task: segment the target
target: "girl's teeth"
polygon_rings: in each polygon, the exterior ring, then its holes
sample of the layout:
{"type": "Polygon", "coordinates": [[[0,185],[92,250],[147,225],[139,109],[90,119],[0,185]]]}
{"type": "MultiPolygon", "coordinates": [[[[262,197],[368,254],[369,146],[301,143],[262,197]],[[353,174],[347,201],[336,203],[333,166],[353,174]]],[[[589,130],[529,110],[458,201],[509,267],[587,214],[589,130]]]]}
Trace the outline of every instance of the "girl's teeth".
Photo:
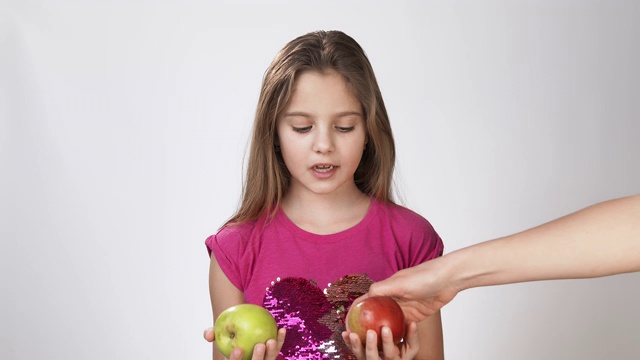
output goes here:
{"type": "Polygon", "coordinates": [[[316,171],[323,172],[329,171],[333,169],[333,166],[316,166],[315,169],[316,171]]]}

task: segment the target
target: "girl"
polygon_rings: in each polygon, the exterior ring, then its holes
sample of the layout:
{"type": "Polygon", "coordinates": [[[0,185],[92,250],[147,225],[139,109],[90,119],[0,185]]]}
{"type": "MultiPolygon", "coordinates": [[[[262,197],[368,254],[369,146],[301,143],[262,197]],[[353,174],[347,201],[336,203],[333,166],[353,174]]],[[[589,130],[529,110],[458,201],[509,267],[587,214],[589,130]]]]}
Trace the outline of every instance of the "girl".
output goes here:
{"type": "MultiPolygon", "coordinates": [[[[443,242],[426,219],[392,201],[391,187],[395,156],[394,140],[384,103],[372,68],[363,50],[355,40],[340,31],[320,31],[304,35],[289,42],[277,55],[265,74],[257,108],[241,205],[238,210],[217,233],[205,241],[211,255],[210,292],[214,318],[228,307],[245,302],[264,306],[273,314],[281,329],[278,340],[255,346],[254,358],[274,359],[278,355],[288,359],[359,358],[443,359],[443,345],[440,313],[436,313],[417,324],[410,324],[404,341],[398,347],[383,333],[384,350],[378,354],[375,337],[368,337],[366,350],[354,335],[343,334],[345,314],[354,299],[365,293],[372,282],[382,280],[402,269],[416,265],[442,255],[443,242]]],[[[214,359],[224,358],[214,347],[214,359]]],[[[239,350],[230,357],[237,358],[239,350]]]]}

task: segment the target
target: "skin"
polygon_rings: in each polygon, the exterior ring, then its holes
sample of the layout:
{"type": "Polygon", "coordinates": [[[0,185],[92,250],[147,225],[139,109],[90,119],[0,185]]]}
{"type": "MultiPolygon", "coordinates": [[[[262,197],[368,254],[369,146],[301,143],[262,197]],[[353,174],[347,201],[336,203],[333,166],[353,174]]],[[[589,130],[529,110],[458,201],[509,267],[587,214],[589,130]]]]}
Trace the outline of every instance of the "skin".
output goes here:
{"type": "MultiPolygon", "coordinates": [[[[279,117],[276,125],[279,147],[286,165],[292,176],[290,187],[282,202],[282,209],[292,222],[304,230],[318,234],[331,234],[351,228],[365,217],[370,202],[369,197],[359,190],[354,181],[354,175],[367,141],[365,124],[361,105],[353,94],[351,88],[345,79],[335,71],[309,71],[299,74],[294,84],[292,96],[279,117]]],[[[436,313],[417,324],[409,324],[407,340],[398,347],[387,341],[383,352],[368,350],[353,346],[354,352],[359,359],[407,359],[413,358],[428,359],[443,359],[442,328],[440,314],[436,313]]],[[[210,269],[210,292],[214,319],[226,308],[245,302],[244,295],[228,279],[212,255],[210,269]]],[[[267,345],[265,350],[255,347],[253,359],[274,359],[284,340],[284,333],[279,333],[278,341],[267,345]]],[[[223,359],[223,356],[214,347],[214,359],[223,359]]],[[[205,338],[214,341],[212,331],[205,331],[205,338]]],[[[230,359],[238,359],[235,352],[230,359]]],[[[376,344],[375,336],[372,341],[376,344]]]]}
{"type": "Polygon", "coordinates": [[[363,296],[384,295],[393,297],[401,306],[408,320],[419,321],[437,312],[460,292],[470,288],[530,281],[581,278],[591,278],[640,271],[640,195],[636,195],[602,202],[536,227],[516,234],[467,247],[409,269],[402,270],[385,280],[372,285],[368,294],[363,296]]]}
{"type": "Polygon", "coordinates": [[[357,334],[346,331],[342,334],[343,339],[347,345],[353,352],[358,359],[417,359],[423,357],[418,357],[419,347],[419,339],[417,331],[417,326],[415,322],[411,322],[408,326],[406,335],[401,346],[395,346],[391,330],[387,327],[383,327],[381,330],[383,349],[379,351],[377,345],[377,336],[376,332],[372,330],[368,330],[366,336],[366,343],[364,346],[357,334]]]}
{"type": "MultiPolygon", "coordinates": [[[[436,313],[460,292],[470,288],[530,281],[577,278],[592,278],[640,271],[640,194],[599,203],[531,229],[516,234],[467,247],[409,269],[402,270],[386,280],[372,284],[368,294],[355,301],[357,302],[368,296],[391,296],[400,304],[408,321],[419,321],[436,313]]],[[[208,341],[212,341],[212,330],[207,328],[204,335],[208,341]]],[[[360,351],[355,340],[350,344],[355,351],[360,351]]]]}
{"type": "MultiPolygon", "coordinates": [[[[233,285],[222,271],[214,256],[211,257],[209,282],[211,297],[212,307],[215,319],[224,310],[234,305],[244,303],[244,295],[233,285]]],[[[266,360],[275,360],[282,346],[286,334],[285,329],[279,329],[277,340],[268,340],[266,344],[258,344],[254,347],[253,360],[265,359],[266,360]]],[[[242,357],[242,350],[236,347],[229,358],[231,360],[240,360],[242,357]]],[[[222,355],[213,343],[213,359],[225,359],[224,355],[222,355]]],[[[209,337],[213,342],[214,338],[213,329],[207,329],[208,335],[205,332],[205,338],[209,337]]]]}
{"type": "Polygon", "coordinates": [[[359,190],[354,181],[354,174],[360,162],[365,145],[366,131],[360,103],[353,95],[350,88],[342,76],[333,71],[322,72],[308,71],[299,75],[294,84],[292,95],[276,125],[282,157],[292,177],[290,187],[282,202],[282,209],[295,224],[306,231],[319,234],[329,234],[339,232],[355,225],[364,217],[369,205],[369,198],[359,190]],[[333,170],[327,171],[318,169],[316,165],[333,166],[333,170]]]}

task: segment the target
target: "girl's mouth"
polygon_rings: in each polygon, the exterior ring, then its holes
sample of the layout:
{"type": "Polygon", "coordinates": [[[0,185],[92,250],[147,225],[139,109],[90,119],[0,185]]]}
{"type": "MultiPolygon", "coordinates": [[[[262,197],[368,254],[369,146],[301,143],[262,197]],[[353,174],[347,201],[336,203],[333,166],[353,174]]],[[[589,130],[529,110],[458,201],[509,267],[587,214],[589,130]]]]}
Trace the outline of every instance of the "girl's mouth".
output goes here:
{"type": "Polygon", "coordinates": [[[313,170],[320,173],[329,172],[334,169],[334,166],[332,165],[321,164],[319,165],[315,165],[313,168],[313,170]]]}

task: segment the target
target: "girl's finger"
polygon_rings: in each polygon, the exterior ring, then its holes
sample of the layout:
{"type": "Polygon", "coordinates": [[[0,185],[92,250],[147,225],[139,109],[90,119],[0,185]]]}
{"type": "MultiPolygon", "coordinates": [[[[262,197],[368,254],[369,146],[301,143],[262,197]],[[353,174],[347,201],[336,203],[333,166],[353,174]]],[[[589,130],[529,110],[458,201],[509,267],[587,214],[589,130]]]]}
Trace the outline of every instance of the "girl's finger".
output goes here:
{"type": "Polygon", "coordinates": [[[382,347],[383,359],[395,359],[399,354],[399,350],[393,340],[393,335],[390,329],[386,326],[381,328],[382,347]]]}
{"type": "Polygon", "coordinates": [[[356,357],[357,359],[361,360],[366,359],[365,349],[364,351],[363,345],[358,335],[357,334],[348,332],[347,334],[348,338],[345,342],[346,342],[348,346],[356,357]]]}
{"type": "Polygon", "coordinates": [[[284,328],[278,329],[276,346],[278,352],[280,352],[281,349],[285,340],[286,334],[286,329],[284,328]]]}
{"type": "Polygon", "coordinates": [[[230,356],[229,360],[240,360],[242,359],[243,351],[241,348],[234,348],[230,356]]]}
{"type": "Polygon", "coordinates": [[[215,341],[214,340],[214,335],[213,327],[208,327],[210,328],[206,328],[203,333],[203,337],[204,337],[206,341],[211,342],[215,341]]]}
{"type": "Polygon", "coordinates": [[[403,359],[413,359],[418,352],[420,348],[419,343],[419,338],[417,329],[417,325],[415,322],[411,322],[408,326],[406,334],[404,340],[403,359]]]}
{"type": "Polygon", "coordinates": [[[377,342],[377,335],[375,331],[373,330],[367,330],[366,337],[365,351],[366,355],[366,359],[379,359],[379,354],[377,342]]]}
{"type": "Polygon", "coordinates": [[[252,360],[264,360],[267,347],[268,346],[263,343],[259,343],[254,346],[252,357],[252,360]]]}
{"type": "Polygon", "coordinates": [[[269,339],[266,343],[266,351],[264,355],[264,360],[275,360],[278,356],[284,342],[286,331],[285,327],[278,330],[277,339],[269,339]]]}

